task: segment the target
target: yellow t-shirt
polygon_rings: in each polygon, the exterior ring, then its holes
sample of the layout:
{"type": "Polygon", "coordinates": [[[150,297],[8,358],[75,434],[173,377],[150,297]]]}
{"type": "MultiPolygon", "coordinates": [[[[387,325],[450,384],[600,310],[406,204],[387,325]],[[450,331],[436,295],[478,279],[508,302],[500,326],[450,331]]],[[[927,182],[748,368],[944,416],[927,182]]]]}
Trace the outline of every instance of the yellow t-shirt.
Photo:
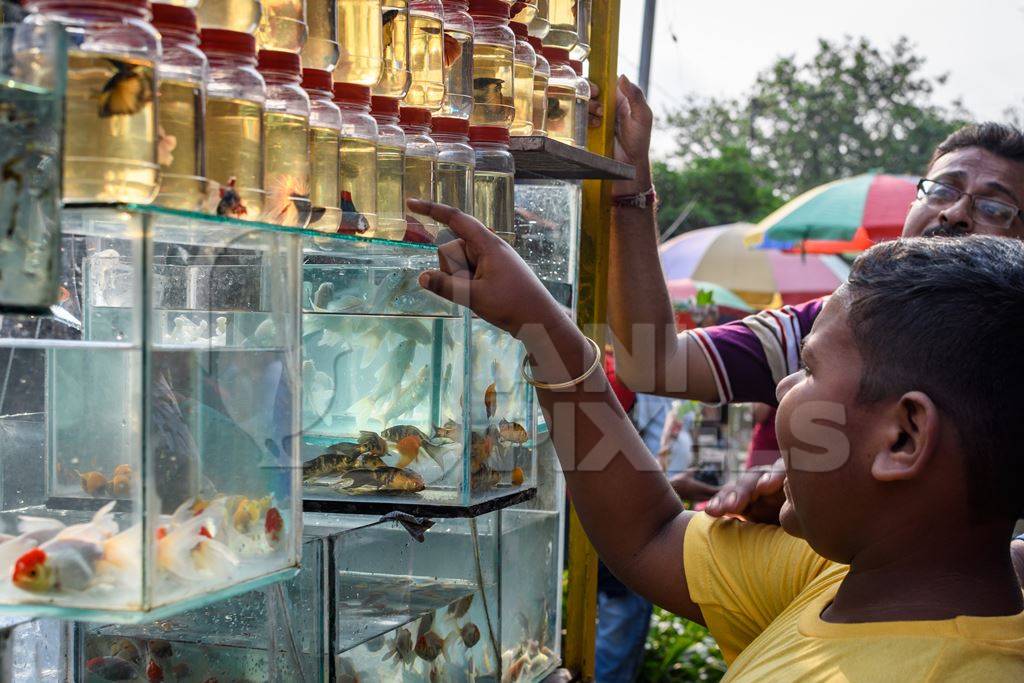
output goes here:
{"type": "Polygon", "coordinates": [[[700,606],[709,630],[716,639],[729,666],[726,681],[798,681],[969,681],[973,682],[1024,681],[1024,613],[1008,617],[959,617],[952,620],[837,624],[823,622],[819,614],[832,600],[849,567],[831,562],[817,555],[804,541],[788,536],[781,528],[697,515],[688,524],[684,546],[685,571],[691,599],[700,606]]]}

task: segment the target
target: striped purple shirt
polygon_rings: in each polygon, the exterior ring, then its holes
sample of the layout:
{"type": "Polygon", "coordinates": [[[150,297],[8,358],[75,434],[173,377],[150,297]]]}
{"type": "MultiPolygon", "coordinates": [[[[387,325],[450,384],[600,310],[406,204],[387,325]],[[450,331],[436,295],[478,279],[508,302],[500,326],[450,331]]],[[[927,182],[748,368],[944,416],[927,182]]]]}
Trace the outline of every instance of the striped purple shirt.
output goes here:
{"type": "Polygon", "coordinates": [[[759,402],[777,406],[775,387],[782,379],[800,368],[800,347],[802,339],[809,334],[814,321],[826,301],[827,297],[800,304],[765,311],[732,323],[687,331],[698,343],[713,369],[721,403],[759,402]]]}

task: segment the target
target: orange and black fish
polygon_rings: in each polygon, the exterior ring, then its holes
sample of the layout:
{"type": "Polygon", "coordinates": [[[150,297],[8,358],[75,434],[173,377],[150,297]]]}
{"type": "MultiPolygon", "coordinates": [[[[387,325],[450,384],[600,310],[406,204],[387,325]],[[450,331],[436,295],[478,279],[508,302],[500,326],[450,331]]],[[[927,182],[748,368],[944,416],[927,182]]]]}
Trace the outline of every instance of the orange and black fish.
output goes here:
{"type": "Polygon", "coordinates": [[[504,99],[503,92],[504,80],[502,79],[488,77],[474,78],[474,96],[475,102],[479,104],[502,105],[504,99]]]}
{"type": "Polygon", "coordinates": [[[451,67],[462,55],[462,45],[454,36],[447,32],[444,33],[444,65],[446,69],[451,67]]]}
{"type": "Polygon", "coordinates": [[[245,216],[248,212],[236,188],[236,178],[232,177],[229,181],[226,186],[221,186],[219,190],[220,200],[215,211],[220,216],[238,217],[245,216]]]}
{"type": "Polygon", "coordinates": [[[107,59],[115,67],[116,72],[104,85],[99,95],[99,116],[105,118],[120,115],[132,115],[141,110],[143,106],[153,100],[153,86],[150,78],[139,67],[117,60],[107,59]]]}
{"type": "Polygon", "coordinates": [[[361,234],[367,231],[370,226],[368,220],[358,210],[354,203],[351,192],[347,190],[342,190],[340,197],[340,208],[342,212],[342,217],[340,227],[338,232],[345,234],[361,234]]]}
{"type": "Polygon", "coordinates": [[[493,417],[496,411],[497,395],[495,383],[491,383],[485,391],[484,401],[487,417],[489,419],[493,417]]]}
{"type": "Polygon", "coordinates": [[[382,16],[382,39],[383,51],[387,51],[394,44],[395,21],[401,10],[397,9],[388,9],[383,11],[382,16]]]}

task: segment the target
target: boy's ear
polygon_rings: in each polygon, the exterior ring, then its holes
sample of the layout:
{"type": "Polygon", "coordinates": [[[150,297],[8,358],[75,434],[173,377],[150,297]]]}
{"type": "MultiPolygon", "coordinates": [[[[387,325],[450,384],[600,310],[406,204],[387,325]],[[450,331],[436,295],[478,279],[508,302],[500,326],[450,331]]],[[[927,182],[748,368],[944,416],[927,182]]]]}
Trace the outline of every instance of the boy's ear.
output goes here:
{"type": "Polygon", "coordinates": [[[886,428],[887,438],[882,448],[874,457],[871,470],[873,477],[880,481],[908,480],[917,477],[929,463],[938,443],[939,427],[939,413],[934,403],[925,393],[915,391],[903,395],[892,408],[892,412],[886,418],[889,423],[886,428]]]}

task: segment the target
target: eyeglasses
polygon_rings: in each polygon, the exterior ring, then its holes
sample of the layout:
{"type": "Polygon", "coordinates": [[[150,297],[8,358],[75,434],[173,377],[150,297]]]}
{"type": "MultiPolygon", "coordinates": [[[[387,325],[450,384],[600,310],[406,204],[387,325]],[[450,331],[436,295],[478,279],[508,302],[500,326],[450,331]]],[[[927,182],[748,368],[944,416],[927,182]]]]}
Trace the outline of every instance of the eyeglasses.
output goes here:
{"type": "Polygon", "coordinates": [[[962,191],[955,187],[948,184],[923,178],[918,184],[917,198],[936,208],[947,208],[959,202],[963,196],[967,196],[970,201],[969,207],[973,219],[979,223],[993,227],[1005,229],[1010,227],[1015,219],[1019,216],[1024,217],[1024,213],[1016,206],[998,200],[981,197],[962,191]]]}

